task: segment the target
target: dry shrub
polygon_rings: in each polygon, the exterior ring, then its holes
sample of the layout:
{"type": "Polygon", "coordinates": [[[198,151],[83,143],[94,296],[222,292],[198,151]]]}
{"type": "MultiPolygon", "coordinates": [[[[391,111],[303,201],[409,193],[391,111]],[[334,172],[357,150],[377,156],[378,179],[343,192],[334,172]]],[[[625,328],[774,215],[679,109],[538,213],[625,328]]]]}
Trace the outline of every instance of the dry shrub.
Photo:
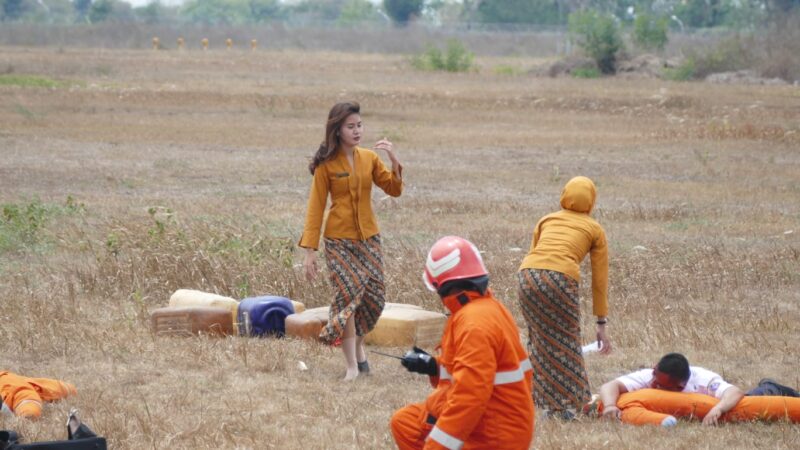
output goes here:
{"type": "Polygon", "coordinates": [[[686,53],[688,63],[692,68],[692,76],[702,79],[713,73],[754,69],[763,77],[772,78],[780,78],[790,82],[800,79],[800,28],[800,14],[794,14],[771,23],[768,27],[751,33],[739,33],[731,37],[723,39],[713,46],[705,50],[689,49],[686,53]]]}
{"type": "Polygon", "coordinates": [[[599,220],[621,220],[648,221],[669,220],[684,219],[691,216],[686,203],[675,205],[664,205],[658,204],[654,205],[636,204],[631,203],[629,204],[624,204],[617,208],[599,208],[595,213],[599,220]]]}
{"type": "Polygon", "coordinates": [[[255,226],[244,230],[232,222],[197,219],[184,221],[153,218],[152,222],[114,222],[107,225],[108,232],[103,248],[95,254],[96,262],[75,270],[78,279],[87,292],[113,296],[147,292],[149,305],[162,303],[176,288],[191,288],[213,292],[237,298],[270,293],[295,298],[298,294],[296,288],[298,281],[294,267],[294,240],[292,236],[274,236],[264,227],[255,226]]]}
{"type": "Polygon", "coordinates": [[[758,140],[791,143],[796,143],[800,142],[800,132],[775,125],[761,125],[750,123],[733,124],[725,122],[711,122],[697,129],[697,136],[701,138],[722,140],[733,139],[758,140]]]}
{"type": "Polygon", "coordinates": [[[792,144],[800,143],[800,129],[789,128],[778,125],[766,125],[754,123],[733,123],[726,121],[712,120],[703,124],[689,127],[678,127],[659,130],[653,134],[661,139],[678,139],[693,138],[724,141],[735,141],[739,140],[758,141],[792,144]]]}
{"type": "Polygon", "coordinates": [[[687,52],[687,59],[693,62],[693,73],[694,77],[702,79],[713,73],[741,70],[753,67],[756,61],[755,50],[757,40],[751,36],[737,34],[721,41],[713,47],[703,50],[692,49],[687,52]]]}
{"type": "Polygon", "coordinates": [[[760,50],[762,54],[759,60],[758,68],[761,74],[766,77],[777,77],[791,82],[800,79],[800,12],[783,18],[772,25],[764,37],[760,50]]]}

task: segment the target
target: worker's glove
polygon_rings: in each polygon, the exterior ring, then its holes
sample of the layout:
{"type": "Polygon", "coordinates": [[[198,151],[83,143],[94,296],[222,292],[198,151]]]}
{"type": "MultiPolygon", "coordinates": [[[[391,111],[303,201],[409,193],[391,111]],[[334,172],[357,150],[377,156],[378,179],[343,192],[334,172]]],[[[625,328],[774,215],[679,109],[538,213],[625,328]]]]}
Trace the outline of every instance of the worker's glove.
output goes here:
{"type": "Polygon", "coordinates": [[[415,346],[414,346],[412,350],[408,351],[401,360],[401,364],[409,371],[424,374],[431,376],[438,376],[438,365],[435,358],[423,350],[415,346]]]}

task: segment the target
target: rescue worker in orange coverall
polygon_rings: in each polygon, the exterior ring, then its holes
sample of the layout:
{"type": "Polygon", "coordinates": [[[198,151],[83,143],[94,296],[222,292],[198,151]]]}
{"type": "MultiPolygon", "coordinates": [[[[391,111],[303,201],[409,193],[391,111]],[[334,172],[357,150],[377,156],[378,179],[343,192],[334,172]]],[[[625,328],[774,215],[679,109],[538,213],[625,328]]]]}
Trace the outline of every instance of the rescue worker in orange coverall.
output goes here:
{"type": "Polygon", "coordinates": [[[35,419],[41,416],[43,402],[57,401],[71,395],[76,395],[77,391],[74,385],[53,379],[24,377],[8,371],[0,371],[0,394],[2,402],[2,412],[25,418],[35,419]]]}
{"type": "Polygon", "coordinates": [[[533,439],[534,409],[532,398],[532,369],[515,321],[507,309],[496,299],[488,288],[489,278],[477,247],[461,237],[447,236],[436,242],[429,252],[423,278],[429,289],[437,292],[450,314],[442,338],[439,356],[434,357],[416,347],[405,355],[401,363],[410,371],[429,375],[435,389],[425,402],[407,405],[396,412],[391,420],[391,429],[399,449],[459,449],[490,448],[498,450],[509,449],[528,449],[533,439]]]}

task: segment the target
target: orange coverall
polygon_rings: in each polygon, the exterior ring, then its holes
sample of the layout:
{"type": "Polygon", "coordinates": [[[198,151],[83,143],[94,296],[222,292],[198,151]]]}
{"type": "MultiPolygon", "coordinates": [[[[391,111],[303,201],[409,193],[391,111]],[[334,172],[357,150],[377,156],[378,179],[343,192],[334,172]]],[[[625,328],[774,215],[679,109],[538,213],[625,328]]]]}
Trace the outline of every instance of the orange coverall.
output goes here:
{"type": "MultiPolygon", "coordinates": [[[[621,420],[626,423],[637,425],[660,425],[669,415],[679,418],[696,418],[702,420],[709,411],[720,401],[716,398],[705,394],[674,392],[655,389],[642,389],[633,392],[622,394],[617,401],[617,406],[621,412],[621,420]]],[[[776,421],[786,419],[794,423],[800,423],[800,398],[775,396],[745,396],[734,408],[721,416],[720,420],[730,422],[760,420],[767,421],[776,421]]]]}
{"type": "Polygon", "coordinates": [[[391,429],[399,449],[459,449],[490,448],[498,450],[509,449],[528,449],[533,438],[534,410],[532,399],[532,370],[528,356],[521,343],[517,326],[510,313],[489,291],[484,297],[474,291],[443,298],[444,304],[451,312],[442,337],[438,377],[431,377],[431,384],[436,388],[425,402],[408,405],[395,413],[391,420],[391,429]],[[463,307],[459,301],[459,295],[469,300],[463,307]]]}
{"type": "Polygon", "coordinates": [[[48,401],[56,401],[71,395],[78,394],[74,385],[57,380],[44,378],[31,378],[22,376],[6,371],[0,371],[0,394],[2,398],[2,409],[25,418],[40,418],[42,410],[42,403],[48,401]]]}

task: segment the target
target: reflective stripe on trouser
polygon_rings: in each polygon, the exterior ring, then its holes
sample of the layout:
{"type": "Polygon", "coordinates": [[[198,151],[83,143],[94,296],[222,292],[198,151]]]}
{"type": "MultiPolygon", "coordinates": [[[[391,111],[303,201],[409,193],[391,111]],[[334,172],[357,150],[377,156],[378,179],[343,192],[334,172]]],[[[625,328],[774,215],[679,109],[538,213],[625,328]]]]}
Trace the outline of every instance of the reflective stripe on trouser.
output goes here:
{"type": "Polygon", "coordinates": [[[344,239],[323,239],[327,266],[329,270],[330,282],[336,292],[334,300],[330,307],[328,323],[323,329],[320,335],[321,340],[331,343],[343,335],[345,324],[350,317],[354,316],[356,334],[362,337],[374,328],[384,307],[385,297],[383,262],[380,236],[376,235],[364,241],[344,239]]]}
{"type": "MultiPolygon", "coordinates": [[[[698,394],[666,391],[653,389],[644,389],[633,392],[622,394],[617,401],[617,406],[622,412],[622,422],[637,425],[660,425],[665,418],[670,415],[679,418],[688,418],[695,417],[701,419],[720,401],[714,397],[703,394],[698,394]]],[[[758,396],[756,397],[745,397],[732,409],[721,417],[721,421],[750,421],[754,420],[775,421],[787,419],[795,423],[800,423],[800,398],[769,396],[758,396]]]]}
{"type": "MultiPolygon", "coordinates": [[[[525,372],[532,370],[532,366],[530,360],[526,359],[520,362],[519,368],[508,371],[500,371],[495,373],[494,385],[499,385],[512,383],[524,380],[524,376],[525,372]]],[[[447,370],[445,366],[441,365],[439,367],[439,380],[448,380],[452,381],[452,375],[447,370]]]]}
{"type": "Polygon", "coordinates": [[[426,410],[424,403],[410,404],[400,409],[392,416],[390,424],[392,434],[396,443],[400,450],[414,450],[421,449],[425,446],[425,441],[433,426],[429,420],[429,415],[426,410]]]}
{"type": "Polygon", "coordinates": [[[431,439],[437,442],[443,446],[451,450],[459,450],[464,444],[464,442],[449,434],[445,432],[436,426],[434,426],[429,435],[429,439],[431,439]]]}
{"type": "Polygon", "coordinates": [[[528,326],[530,342],[531,361],[533,368],[533,396],[536,407],[556,411],[570,409],[578,411],[591,397],[587,375],[581,348],[580,308],[577,281],[566,275],[555,271],[534,269],[523,269],[518,272],[519,292],[519,303],[528,326]]]}

